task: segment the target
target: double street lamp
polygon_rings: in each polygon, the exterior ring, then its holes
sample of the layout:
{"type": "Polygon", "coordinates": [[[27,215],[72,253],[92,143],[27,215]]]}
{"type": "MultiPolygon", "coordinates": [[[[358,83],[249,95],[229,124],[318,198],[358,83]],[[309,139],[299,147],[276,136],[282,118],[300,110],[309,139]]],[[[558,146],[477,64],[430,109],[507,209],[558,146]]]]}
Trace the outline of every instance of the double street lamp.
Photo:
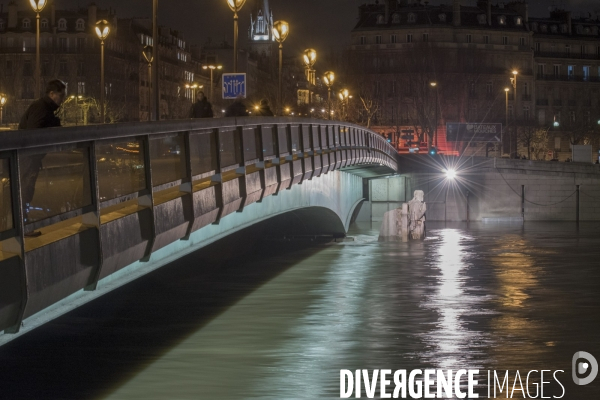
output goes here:
{"type": "Polygon", "coordinates": [[[153,50],[153,46],[145,45],[142,52],[144,58],[148,65],[148,78],[147,82],[148,92],[148,121],[152,120],[152,78],[152,64],[154,59],[153,50]]]}
{"type": "Polygon", "coordinates": [[[439,117],[438,113],[439,97],[439,92],[437,89],[437,82],[433,81],[435,82],[430,82],[430,86],[434,89],[435,89],[436,96],[435,107],[435,121],[434,142],[434,146],[437,150],[438,144],[438,133],[439,117]]]}
{"type": "Polygon", "coordinates": [[[39,96],[41,93],[41,79],[40,56],[40,14],[46,5],[48,0],[30,0],[31,6],[36,14],[36,74],[36,96],[39,96]]]}
{"type": "MultiPolygon", "coordinates": [[[[508,131],[509,117],[509,95],[510,87],[509,89],[508,87],[504,89],[506,97],[506,104],[505,109],[506,123],[504,131],[508,131]]],[[[505,154],[504,153],[504,146],[503,135],[501,132],[501,155],[505,154]]]]}
{"type": "Polygon", "coordinates": [[[323,78],[324,82],[328,89],[328,96],[329,118],[331,121],[331,90],[335,80],[335,74],[331,71],[327,71],[324,76],[323,78]]]}
{"type": "Polygon", "coordinates": [[[193,84],[186,84],[185,87],[187,89],[192,89],[192,95],[191,100],[192,104],[195,102],[196,98],[196,90],[199,89],[203,88],[203,86],[195,83],[193,84]]]}
{"type": "Polygon", "coordinates": [[[316,62],[317,58],[317,54],[316,50],[312,49],[305,49],[303,56],[303,61],[307,69],[307,79],[310,85],[315,85],[316,83],[315,70],[313,70],[313,67],[316,62]]]}
{"type": "Polygon", "coordinates": [[[110,32],[110,26],[106,20],[102,20],[97,22],[95,29],[97,35],[101,42],[101,80],[100,84],[101,90],[101,100],[100,98],[101,106],[101,119],[102,123],[105,123],[105,87],[104,54],[104,42],[108,36],[110,32]]]}
{"type": "Polygon", "coordinates": [[[7,97],[5,94],[1,93],[0,94],[0,127],[3,123],[3,108],[7,102],[7,97]]]}
{"type": "Polygon", "coordinates": [[[282,84],[283,80],[282,75],[282,67],[283,63],[282,59],[283,55],[283,43],[287,37],[289,33],[289,24],[285,21],[275,21],[273,29],[273,33],[276,40],[279,44],[279,80],[278,103],[279,115],[281,115],[282,103],[283,94],[282,93],[282,84]]]}
{"type": "Polygon", "coordinates": [[[238,45],[238,13],[244,5],[246,0],[226,0],[230,8],[234,13],[234,71],[232,72],[237,73],[238,59],[237,47],[238,45]]]}
{"type": "Polygon", "coordinates": [[[211,101],[215,100],[213,98],[214,93],[213,92],[213,73],[215,69],[220,70],[222,69],[222,65],[204,65],[202,68],[205,70],[209,69],[210,71],[210,84],[211,82],[210,91],[210,99],[211,101]]]}

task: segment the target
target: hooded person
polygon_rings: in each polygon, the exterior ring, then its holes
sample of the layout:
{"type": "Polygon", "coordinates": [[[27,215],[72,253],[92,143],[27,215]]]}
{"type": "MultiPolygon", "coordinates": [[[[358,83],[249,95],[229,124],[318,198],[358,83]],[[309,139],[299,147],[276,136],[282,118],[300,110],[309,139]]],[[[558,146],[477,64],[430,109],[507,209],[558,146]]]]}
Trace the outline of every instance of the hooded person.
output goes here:
{"type": "Polygon", "coordinates": [[[268,99],[265,98],[260,101],[260,106],[255,115],[258,116],[274,116],[274,114],[270,108],[268,99]]]}
{"type": "Polygon", "coordinates": [[[232,117],[249,116],[247,108],[243,101],[244,97],[242,95],[238,95],[232,104],[228,106],[226,110],[225,117],[232,117]]]}
{"type": "Polygon", "coordinates": [[[213,112],[211,103],[208,100],[203,91],[198,91],[196,101],[192,106],[190,112],[190,118],[213,118],[213,112]]]}

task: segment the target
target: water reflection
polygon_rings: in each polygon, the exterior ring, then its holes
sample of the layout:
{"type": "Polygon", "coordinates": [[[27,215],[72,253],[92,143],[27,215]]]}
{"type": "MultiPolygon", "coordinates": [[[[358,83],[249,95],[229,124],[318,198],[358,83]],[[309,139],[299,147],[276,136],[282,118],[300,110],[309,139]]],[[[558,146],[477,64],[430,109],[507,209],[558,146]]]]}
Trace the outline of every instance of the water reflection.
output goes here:
{"type": "Polygon", "coordinates": [[[435,236],[429,239],[429,245],[436,249],[436,254],[430,260],[433,273],[438,272],[437,285],[431,288],[431,293],[424,302],[424,306],[435,311],[440,316],[434,329],[425,334],[425,340],[429,345],[423,354],[423,358],[439,368],[444,369],[477,368],[482,360],[476,360],[477,343],[482,343],[486,340],[481,332],[467,326],[466,319],[486,311],[480,309],[481,299],[481,293],[472,294],[480,290],[468,276],[467,271],[471,266],[467,258],[468,250],[473,239],[463,231],[455,229],[442,229],[435,236]]]}

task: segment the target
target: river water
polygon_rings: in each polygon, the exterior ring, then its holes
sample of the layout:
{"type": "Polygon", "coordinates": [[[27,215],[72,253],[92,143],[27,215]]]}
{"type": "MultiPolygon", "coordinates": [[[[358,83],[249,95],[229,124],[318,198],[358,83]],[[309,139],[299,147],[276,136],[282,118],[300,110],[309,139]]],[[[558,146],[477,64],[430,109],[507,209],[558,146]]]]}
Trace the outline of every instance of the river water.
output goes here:
{"type": "MultiPolygon", "coordinates": [[[[480,398],[487,398],[487,370],[496,370],[501,378],[508,369],[511,389],[518,369],[523,379],[530,370],[563,370],[556,374],[564,389],[547,373],[544,396],[556,396],[571,400],[600,398],[600,377],[587,386],[575,386],[571,374],[571,358],[576,351],[586,351],[600,359],[600,224],[530,223],[522,225],[462,224],[429,224],[426,241],[405,243],[378,241],[378,224],[354,224],[349,234],[355,241],[336,243],[272,240],[252,243],[239,235],[179,260],[37,329],[0,348],[0,399],[334,399],[340,397],[340,369],[480,369],[480,398]]],[[[539,382],[540,374],[533,373],[530,384],[532,398],[535,392],[532,382],[539,382]]],[[[524,398],[518,389],[513,398],[524,398]]]]}

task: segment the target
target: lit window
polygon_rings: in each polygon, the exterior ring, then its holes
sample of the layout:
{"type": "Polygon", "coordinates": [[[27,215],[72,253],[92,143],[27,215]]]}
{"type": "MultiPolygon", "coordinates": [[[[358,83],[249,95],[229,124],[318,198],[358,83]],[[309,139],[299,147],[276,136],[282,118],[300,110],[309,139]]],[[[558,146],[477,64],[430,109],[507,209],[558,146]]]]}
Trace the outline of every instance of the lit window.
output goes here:
{"type": "Polygon", "coordinates": [[[400,15],[396,13],[392,15],[392,23],[397,24],[401,23],[400,22],[400,15]]]}
{"type": "Polygon", "coordinates": [[[520,17],[515,17],[515,25],[519,26],[522,25],[522,18],[520,17]]]}
{"type": "Polygon", "coordinates": [[[498,20],[499,25],[506,25],[506,17],[504,16],[500,16],[499,15],[498,20]]]}
{"type": "Polygon", "coordinates": [[[440,22],[446,22],[446,14],[439,14],[439,17],[438,15],[440,22]]]}

